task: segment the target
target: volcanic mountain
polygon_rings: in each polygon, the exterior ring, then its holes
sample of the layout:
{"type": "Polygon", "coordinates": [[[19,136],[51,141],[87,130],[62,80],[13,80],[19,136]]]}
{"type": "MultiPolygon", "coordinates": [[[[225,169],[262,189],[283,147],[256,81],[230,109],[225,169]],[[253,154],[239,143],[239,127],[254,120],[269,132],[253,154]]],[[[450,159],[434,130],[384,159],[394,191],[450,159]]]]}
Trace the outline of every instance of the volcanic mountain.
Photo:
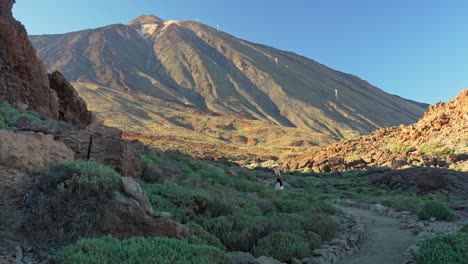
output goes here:
{"type": "Polygon", "coordinates": [[[126,131],[128,136],[152,142],[162,141],[163,143],[192,150],[203,145],[206,151],[233,151],[249,145],[262,146],[270,150],[274,147],[300,148],[305,146],[325,144],[344,138],[352,138],[383,127],[412,123],[422,116],[428,105],[415,102],[391,95],[352,75],[336,71],[303,56],[239,39],[200,23],[189,21],[165,21],[155,16],[143,15],[126,24],[117,24],[104,27],[57,35],[30,36],[32,43],[49,71],[61,71],[74,85],[87,102],[90,108],[102,116],[108,125],[116,126],[126,131]]]}

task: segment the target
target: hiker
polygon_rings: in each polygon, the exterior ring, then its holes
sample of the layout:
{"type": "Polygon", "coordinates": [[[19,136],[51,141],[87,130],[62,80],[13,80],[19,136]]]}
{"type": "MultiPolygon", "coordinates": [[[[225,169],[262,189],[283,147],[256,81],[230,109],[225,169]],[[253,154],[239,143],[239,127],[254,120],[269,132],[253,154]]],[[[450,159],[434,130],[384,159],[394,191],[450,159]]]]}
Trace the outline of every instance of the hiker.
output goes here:
{"type": "Polygon", "coordinates": [[[275,167],[274,166],[275,180],[275,190],[283,190],[284,188],[283,183],[281,179],[281,174],[279,168],[279,166],[275,167]]]}

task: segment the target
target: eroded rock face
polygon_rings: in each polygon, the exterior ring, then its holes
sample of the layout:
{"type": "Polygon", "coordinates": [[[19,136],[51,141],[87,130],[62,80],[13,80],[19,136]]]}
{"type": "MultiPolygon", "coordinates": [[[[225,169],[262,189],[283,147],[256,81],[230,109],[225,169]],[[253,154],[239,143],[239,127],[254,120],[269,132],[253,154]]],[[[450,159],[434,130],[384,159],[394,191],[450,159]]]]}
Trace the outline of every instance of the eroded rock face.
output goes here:
{"type": "Polygon", "coordinates": [[[182,238],[193,236],[189,228],[171,219],[157,217],[150,214],[145,210],[137,200],[132,197],[119,192],[114,192],[113,197],[108,207],[105,209],[103,219],[98,231],[103,235],[111,235],[120,238],[128,238],[136,236],[151,237],[155,236],[160,237],[182,238]]]}
{"type": "Polygon", "coordinates": [[[97,125],[91,125],[87,130],[83,130],[68,132],[56,135],[55,139],[62,142],[75,152],[77,159],[86,160],[93,160],[112,167],[124,176],[139,177],[141,173],[141,164],[140,157],[144,150],[144,146],[139,142],[122,139],[122,131],[118,129],[97,125]]]}
{"type": "Polygon", "coordinates": [[[45,68],[42,63],[38,58],[35,50],[28,38],[26,28],[12,16],[12,10],[15,0],[0,0],[0,99],[9,103],[15,107],[20,109],[36,111],[48,117],[55,119],[82,125],[87,125],[91,122],[90,114],[84,102],[78,95],[70,84],[58,72],[48,76],[45,68]]]}
{"type": "Polygon", "coordinates": [[[36,52],[29,40],[27,34],[25,27],[19,22],[13,18],[12,11],[14,0],[0,0],[0,98],[15,106],[25,105],[29,109],[36,111],[53,118],[58,119],[58,99],[53,90],[49,89],[49,82],[45,68],[36,55],[36,52]]]}
{"type": "Polygon", "coordinates": [[[48,164],[54,161],[69,161],[74,160],[75,153],[64,144],[65,143],[55,141],[51,135],[45,135],[41,133],[16,133],[4,130],[0,130],[0,165],[10,168],[20,169],[25,171],[46,168],[48,164]]]}
{"type": "Polygon", "coordinates": [[[87,110],[87,106],[85,101],[81,98],[73,87],[65,78],[60,72],[55,72],[48,75],[49,80],[51,89],[53,89],[57,95],[59,99],[59,120],[66,121],[75,124],[80,125],[84,127],[88,125],[92,122],[92,118],[91,113],[87,110]]]}

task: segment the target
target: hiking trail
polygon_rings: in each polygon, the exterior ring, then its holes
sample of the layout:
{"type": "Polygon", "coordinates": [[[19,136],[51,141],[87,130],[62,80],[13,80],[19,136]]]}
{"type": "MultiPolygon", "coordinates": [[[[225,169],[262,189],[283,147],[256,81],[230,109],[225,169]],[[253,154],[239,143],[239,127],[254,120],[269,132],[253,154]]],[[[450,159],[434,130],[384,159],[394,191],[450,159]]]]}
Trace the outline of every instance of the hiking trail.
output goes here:
{"type": "Polygon", "coordinates": [[[338,264],[398,264],[402,263],[405,250],[417,240],[417,236],[412,234],[409,230],[400,230],[400,222],[396,219],[390,217],[378,215],[368,210],[356,208],[340,206],[335,205],[337,209],[355,216],[360,219],[363,224],[365,224],[368,235],[368,237],[364,242],[356,253],[339,261],[338,264]]]}

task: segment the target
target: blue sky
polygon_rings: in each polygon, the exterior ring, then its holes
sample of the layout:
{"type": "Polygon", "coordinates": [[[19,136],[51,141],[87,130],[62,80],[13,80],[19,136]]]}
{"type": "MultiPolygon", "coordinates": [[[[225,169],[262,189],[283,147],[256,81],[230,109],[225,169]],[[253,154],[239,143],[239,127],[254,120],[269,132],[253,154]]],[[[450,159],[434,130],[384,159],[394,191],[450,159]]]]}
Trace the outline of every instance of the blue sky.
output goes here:
{"type": "Polygon", "coordinates": [[[62,33],[129,21],[141,14],[153,14],[165,19],[196,20],[214,27],[218,23],[222,30],[241,38],[297,53],[313,59],[334,69],[353,74],[390,93],[422,102],[432,103],[451,100],[464,88],[468,88],[468,14],[468,1],[404,0],[383,1],[369,0],[294,0],[284,1],[274,0],[75,0],[47,0],[35,1],[17,0],[14,10],[15,17],[24,23],[30,34],[62,33]]]}

